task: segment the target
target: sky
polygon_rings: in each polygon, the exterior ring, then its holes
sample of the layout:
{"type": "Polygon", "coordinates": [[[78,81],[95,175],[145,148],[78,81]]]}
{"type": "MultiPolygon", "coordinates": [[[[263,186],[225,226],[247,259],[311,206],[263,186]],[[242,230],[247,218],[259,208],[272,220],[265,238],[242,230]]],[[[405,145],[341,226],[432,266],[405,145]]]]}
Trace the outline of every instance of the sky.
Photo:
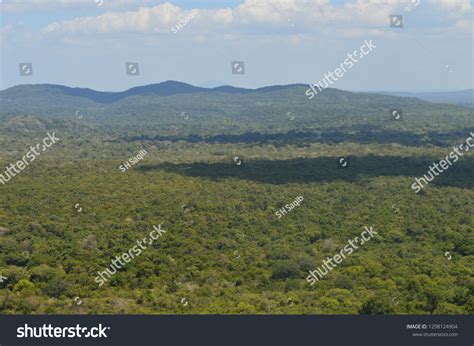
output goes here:
{"type": "Polygon", "coordinates": [[[338,78],[331,87],[355,91],[453,91],[473,88],[473,3],[469,0],[203,0],[196,1],[119,0],[1,0],[0,28],[1,66],[0,90],[21,84],[49,83],[107,91],[120,91],[136,86],[172,80],[203,86],[231,85],[248,88],[297,83],[315,83],[341,65],[348,56],[367,41],[376,47],[338,78]],[[20,75],[20,63],[32,63],[32,74],[20,75]],[[244,74],[231,73],[234,61],[243,62],[244,74]],[[127,74],[127,62],[138,63],[138,73],[127,74]]]}

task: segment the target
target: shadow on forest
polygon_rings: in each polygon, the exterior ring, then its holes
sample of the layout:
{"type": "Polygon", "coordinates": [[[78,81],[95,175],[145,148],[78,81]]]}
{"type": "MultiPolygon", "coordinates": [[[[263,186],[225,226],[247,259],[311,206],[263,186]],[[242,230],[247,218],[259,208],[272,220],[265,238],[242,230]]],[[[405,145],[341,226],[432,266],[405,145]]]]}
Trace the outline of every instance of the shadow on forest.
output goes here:
{"type": "MultiPolygon", "coordinates": [[[[173,164],[167,163],[156,165],[144,165],[137,168],[144,172],[157,171],[165,171],[193,177],[201,177],[211,180],[219,180],[225,178],[236,178],[274,184],[323,182],[340,181],[356,182],[366,178],[382,176],[401,176],[419,178],[428,173],[429,167],[434,162],[438,162],[440,158],[436,160],[424,157],[410,157],[378,156],[370,155],[368,156],[351,156],[346,158],[350,166],[342,169],[338,167],[339,158],[335,157],[307,158],[301,158],[285,160],[268,160],[242,161],[241,165],[237,165],[231,157],[228,162],[210,163],[173,164]]],[[[474,157],[463,157],[444,172],[434,179],[429,185],[446,186],[451,186],[463,188],[474,188],[474,157]]]]}
{"type": "Polygon", "coordinates": [[[457,138],[466,138],[469,134],[469,130],[462,130],[443,133],[431,131],[425,134],[419,134],[405,131],[387,130],[382,130],[370,126],[358,127],[352,134],[347,131],[328,130],[320,131],[290,131],[286,133],[270,133],[248,132],[241,134],[223,134],[212,136],[189,135],[149,136],[144,135],[122,138],[110,141],[113,142],[124,142],[147,141],[155,142],[168,141],[174,142],[183,141],[191,143],[209,143],[213,144],[218,143],[226,144],[231,143],[249,143],[272,144],[278,146],[290,143],[296,143],[305,144],[309,142],[326,143],[335,143],[350,142],[366,144],[376,143],[380,144],[395,143],[410,146],[424,146],[428,144],[441,147],[449,147],[457,138]]]}

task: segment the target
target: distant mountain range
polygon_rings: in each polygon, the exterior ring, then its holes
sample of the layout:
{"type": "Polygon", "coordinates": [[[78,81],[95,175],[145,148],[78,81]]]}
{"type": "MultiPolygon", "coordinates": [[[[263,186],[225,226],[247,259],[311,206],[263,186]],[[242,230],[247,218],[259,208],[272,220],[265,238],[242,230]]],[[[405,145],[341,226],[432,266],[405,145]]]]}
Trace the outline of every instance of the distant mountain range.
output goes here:
{"type": "Polygon", "coordinates": [[[352,132],[373,130],[384,131],[388,129],[404,132],[457,131],[461,128],[472,129],[474,125],[471,108],[455,104],[438,104],[427,102],[414,97],[403,97],[377,93],[353,92],[330,88],[325,89],[310,100],[305,94],[308,88],[307,84],[276,85],[253,89],[224,86],[206,88],[175,81],[167,81],[161,83],[135,87],[122,92],[107,92],[49,84],[19,85],[0,92],[0,121],[13,119],[13,124],[22,123],[24,115],[33,116],[37,119],[55,119],[55,125],[68,126],[78,121],[89,126],[99,125],[127,132],[133,130],[135,134],[152,137],[157,134],[171,136],[179,129],[182,133],[212,136],[223,134],[240,134],[248,132],[269,133],[286,133],[290,131],[337,131],[342,130],[352,132]],[[393,109],[403,113],[403,121],[392,121],[393,109]]]}
{"type": "Polygon", "coordinates": [[[324,90],[311,100],[305,95],[308,85],[304,84],[280,85],[269,86],[256,89],[249,89],[230,86],[222,86],[211,88],[199,87],[176,81],[168,81],[160,83],[136,87],[120,92],[106,92],[83,88],[73,88],[65,86],[48,84],[18,85],[0,92],[0,115],[13,116],[20,114],[31,114],[43,116],[62,117],[77,111],[85,112],[95,118],[132,116],[136,119],[145,115],[156,118],[186,111],[196,115],[232,120],[247,118],[253,122],[265,118],[270,118],[282,112],[285,119],[287,112],[299,113],[298,118],[310,120],[316,114],[321,117],[347,114],[351,112],[361,114],[385,108],[396,107],[410,109],[417,107],[425,107],[426,102],[412,98],[366,93],[356,93],[330,88],[324,90]]]}
{"type": "MultiPolygon", "coordinates": [[[[48,84],[20,85],[9,88],[0,92],[0,103],[17,98],[47,96],[51,97],[66,96],[78,97],[90,100],[94,102],[104,104],[113,103],[132,96],[170,96],[180,94],[186,94],[203,93],[210,94],[217,93],[240,94],[256,94],[298,88],[308,88],[307,84],[274,85],[255,89],[250,89],[235,87],[227,85],[209,88],[196,86],[176,81],[164,81],[166,82],[135,87],[119,92],[110,92],[98,91],[87,88],[74,88],[61,85],[48,84]]],[[[474,97],[474,89],[451,92],[422,92],[418,93],[402,92],[372,92],[372,94],[379,94],[403,97],[414,97],[425,101],[437,103],[472,104],[474,97]]],[[[330,90],[338,90],[336,89],[325,89],[326,94],[330,90]]]]}
{"type": "Polygon", "coordinates": [[[396,96],[407,97],[415,97],[422,100],[435,103],[450,103],[455,104],[474,105],[474,89],[470,89],[466,90],[457,91],[449,92],[378,92],[381,94],[396,96]]]}
{"type": "Polygon", "coordinates": [[[179,94],[206,93],[217,93],[215,92],[235,94],[238,93],[242,94],[249,93],[259,93],[286,89],[299,86],[307,87],[303,84],[298,84],[279,86],[272,86],[255,89],[248,89],[229,86],[222,86],[210,88],[199,87],[184,83],[175,81],[165,81],[165,82],[136,87],[120,92],[106,92],[85,88],[73,88],[60,85],[48,84],[20,85],[9,88],[0,92],[0,98],[4,100],[14,98],[18,96],[33,96],[41,94],[45,95],[48,94],[52,96],[61,94],[62,95],[85,98],[98,103],[113,103],[128,97],[137,95],[146,96],[154,95],[157,96],[169,96],[179,94]]]}
{"type": "Polygon", "coordinates": [[[376,140],[385,143],[448,145],[449,140],[457,140],[474,129],[474,121],[471,108],[453,104],[430,103],[414,97],[402,97],[377,93],[355,92],[327,88],[310,100],[305,94],[308,88],[307,84],[277,85],[254,89],[249,89],[226,86],[206,88],[173,81],[136,87],[120,92],[107,92],[49,84],[19,85],[0,92],[0,134],[3,126],[8,133],[13,133],[21,129],[34,132],[52,125],[62,132],[77,136],[77,126],[85,126],[108,136],[119,137],[126,141],[150,139],[158,141],[181,140],[188,142],[208,140],[222,141],[221,136],[235,136],[224,141],[278,141],[281,134],[301,141],[306,138],[317,138],[324,132],[324,141],[342,142],[344,138],[368,142],[376,140]],[[393,121],[393,110],[397,110],[404,118],[400,121],[393,121]]]}

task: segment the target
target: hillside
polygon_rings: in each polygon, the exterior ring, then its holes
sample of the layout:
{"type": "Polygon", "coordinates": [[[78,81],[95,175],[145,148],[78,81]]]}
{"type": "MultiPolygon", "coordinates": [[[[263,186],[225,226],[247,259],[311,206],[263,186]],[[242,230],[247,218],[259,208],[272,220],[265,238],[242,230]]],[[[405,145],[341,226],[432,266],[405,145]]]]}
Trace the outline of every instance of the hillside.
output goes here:
{"type": "Polygon", "coordinates": [[[415,178],[424,175],[431,164],[443,158],[474,131],[474,121],[471,109],[451,104],[433,104],[414,98],[328,89],[310,101],[305,97],[305,85],[271,86],[254,90],[226,86],[208,89],[175,82],[166,82],[113,93],[51,85],[21,85],[0,92],[0,168],[20,160],[33,144],[40,142],[49,131],[61,140],[4,185],[0,183],[0,268],[7,279],[0,283],[0,312],[7,314],[30,313],[223,314],[471,314],[474,310],[472,270],[473,248],[473,155],[468,153],[418,194],[411,188],[415,178]],[[308,273],[363,231],[367,225],[379,234],[349,257],[339,266],[313,286],[307,283],[308,273]],[[167,232],[99,287],[96,276],[110,265],[110,260],[128,250],[160,223],[167,232]],[[276,214],[297,198],[303,202],[283,216],[276,214]],[[125,171],[119,168],[145,150],[147,154],[125,171]],[[390,116],[393,108],[403,113],[399,121],[390,116]],[[83,303],[78,306],[73,299],[79,297],[83,303]],[[339,164],[342,160],[348,163],[343,170],[339,164]]]}
{"type": "Polygon", "coordinates": [[[410,92],[389,92],[381,93],[388,95],[406,97],[413,97],[430,102],[437,103],[447,103],[463,105],[470,106],[474,106],[474,89],[470,89],[466,90],[457,91],[449,92],[410,92]]]}
{"type": "Polygon", "coordinates": [[[0,117],[7,118],[29,114],[51,119],[84,122],[91,126],[96,125],[119,131],[127,130],[131,136],[182,135],[212,136],[224,134],[242,135],[249,132],[272,133],[331,131],[390,131],[418,134],[432,132],[448,133],[462,129],[471,129],[474,125],[472,111],[460,106],[444,104],[433,104],[414,98],[365,93],[355,93],[334,89],[327,89],[311,101],[305,95],[306,86],[301,84],[282,86],[272,86],[251,90],[228,86],[209,89],[196,87],[180,82],[167,81],[162,83],[133,88],[122,92],[106,92],[52,85],[20,85],[0,92],[0,117]],[[403,121],[392,121],[390,113],[394,108],[403,112],[403,121]]]}

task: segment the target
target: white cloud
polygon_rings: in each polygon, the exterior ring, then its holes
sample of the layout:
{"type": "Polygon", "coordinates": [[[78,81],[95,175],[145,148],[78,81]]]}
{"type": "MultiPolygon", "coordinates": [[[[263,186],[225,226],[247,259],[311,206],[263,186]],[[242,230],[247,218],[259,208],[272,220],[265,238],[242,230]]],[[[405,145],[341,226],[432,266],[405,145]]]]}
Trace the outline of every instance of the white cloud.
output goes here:
{"type": "Polygon", "coordinates": [[[168,3],[149,8],[142,7],[134,11],[118,12],[109,11],[103,14],[96,16],[80,17],[72,21],[53,22],[41,30],[44,33],[60,32],[73,33],[95,33],[104,34],[109,33],[132,32],[146,33],[161,32],[169,32],[171,26],[177,23],[178,21],[191,11],[184,11],[178,7],[168,3]]]}
{"type": "MultiPolygon", "coordinates": [[[[199,15],[192,19],[188,26],[192,26],[192,30],[184,30],[196,35],[204,35],[209,32],[225,34],[234,31],[242,31],[246,33],[272,33],[288,26],[290,20],[294,25],[296,34],[314,33],[331,28],[348,36],[352,34],[358,36],[365,30],[367,34],[374,31],[381,36],[384,32],[388,35],[388,19],[390,14],[404,14],[412,16],[426,15],[422,22],[413,17],[411,25],[420,25],[427,18],[431,18],[431,25],[448,27],[452,30],[461,30],[465,32],[472,24],[472,8],[469,0],[421,0],[418,4],[410,0],[350,0],[342,5],[333,5],[330,0],[246,0],[236,8],[204,9],[199,10],[199,15]]],[[[190,14],[191,10],[185,10],[170,3],[165,3],[149,7],[143,6],[132,10],[120,11],[108,10],[100,15],[87,17],[73,21],[54,22],[42,29],[42,33],[96,33],[100,34],[130,32],[142,33],[169,33],[171,27],[190,14]]],[[[127,6],[132,0],[113,0],[114,7],[127,6]]],[[[112,0],[103,0],[103,7],[111,6],[112,0]]],[[[32,0],[32,4],[38,4],[40,0],[32,0]]],[[[151,4],[154,0],[142,1],[151,4]]],[[[49,3],[53,1],[43,0],[49,3]]]]}
{"type": "Polygon", "coordinates": [[[436,2],[441,9],[446,10],[457,12],[466,13],[470,12],[472,9],[471,5],[470,0],[437,0],[437,2],[436,2]]]}
{"type": "Polygon", "coordinates": [[[24,12],[41,10],[42,11],[48,11],[60,9],[82,9],[89,8],[112,9],[121,9],[136,8],[142,6],[152,6],[161,2],[158,0],[4,0],[1,3],[3,12],[24,12]]]}

